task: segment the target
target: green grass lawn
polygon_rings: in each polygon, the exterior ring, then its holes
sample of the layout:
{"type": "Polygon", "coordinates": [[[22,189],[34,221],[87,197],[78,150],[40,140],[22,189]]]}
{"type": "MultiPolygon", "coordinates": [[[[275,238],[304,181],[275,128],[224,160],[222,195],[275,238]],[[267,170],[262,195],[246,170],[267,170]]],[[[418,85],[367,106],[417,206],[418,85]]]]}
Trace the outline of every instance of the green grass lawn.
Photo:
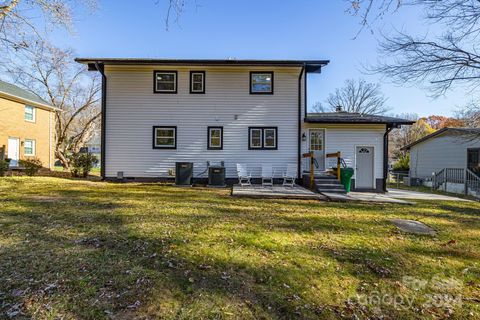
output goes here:
{"type": "Polygon", "coordinates": [[[0,177],[0,316],[45,319],[129,319],[133,318],[192,319],[348,318],[408,319],[437,318],[480,319],[480,204],[472,202],[420,202],[415,206],[388,204],[352,204],[309,201],[240,199],[229,197],[229,189],[181,188],[158,184],[121,184],[42,177],[0,177]],[[387,221],[391,218],[418,219],[439,231],[438,237],[409,235],[400,232],[387,221]]]}

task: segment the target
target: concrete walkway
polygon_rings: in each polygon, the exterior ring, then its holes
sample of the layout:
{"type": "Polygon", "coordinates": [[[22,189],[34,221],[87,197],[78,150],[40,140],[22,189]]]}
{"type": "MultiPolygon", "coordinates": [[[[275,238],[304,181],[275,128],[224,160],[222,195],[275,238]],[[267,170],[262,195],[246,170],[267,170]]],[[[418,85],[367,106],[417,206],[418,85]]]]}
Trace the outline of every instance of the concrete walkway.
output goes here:
{"type": "Polygon", "coordinates": [[[322,194],[326,196],[330,201],[341,202],[361,202],[384,203],[407,204],[415,204],[408,201],[393,198],[386,194],[373,193],[369,192],[351,192],[347,194],[343,194],[322,192],[322,194]]]}
{"type": "Polygon", "coordinates": [[[470,202],[471,200],[464,199],[456,197],[449,196],[437,194],[420,192],[400,189],[389,188],[387,195],[392,198],[398,199],[417,200],[426,200],[449,201],[463,201],[470,202]]]}

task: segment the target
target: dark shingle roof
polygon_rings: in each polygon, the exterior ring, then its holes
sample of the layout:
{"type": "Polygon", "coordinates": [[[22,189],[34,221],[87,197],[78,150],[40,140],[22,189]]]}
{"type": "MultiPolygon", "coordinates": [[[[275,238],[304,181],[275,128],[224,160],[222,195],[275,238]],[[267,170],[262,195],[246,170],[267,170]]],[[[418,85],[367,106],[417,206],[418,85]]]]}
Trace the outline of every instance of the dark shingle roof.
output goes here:
{"type": "Polygon", "coordinates": [[[330,60],[269,60],[247,59],[168,59],[146,58],[101,58],[88,57],[84,58],[76,58],[75,61],[81,63],[89,65],[89,69],[96,70],[95,63],[106,64],[139,64],[174,65],[192,65],[207,66],[211,65],[224,66],[271,66],[300,67],[305,66],[307,72],[311,72],[316,73],[320,72],[322,67],[328,64],[330,60]]]}
{"type": "Polygon", "coordinates": [[[414,123],[415,121],[385,116],[365,114],[356,113],[340,112],[333,112],[331,113],[308,113],[305,119],[305,122],[310,123],[348,123],[371,124],[385,124],[410,125],[414,123]]]}
{"type": "Polygon", "coordinates": [[[447,132],[455,134],[469,136],[474,135],[478,135],[478,139],[480,139],[480,128],[451,128],[447,127],[436,131],[431,134],[419,139],[412,143],[401,148],[403,150],[407,150],[411,148],[411,147],[420,143],[447,132]]]}
{"type": "Polygon", "coordinates": [[[53,108],[50,104],[36,95],[15,85],[5,82],[0,80],[0,93],[4,93],[4,94],[16,97],[20,99],[33,102],[47,106],[49,106],[53,108]]]}

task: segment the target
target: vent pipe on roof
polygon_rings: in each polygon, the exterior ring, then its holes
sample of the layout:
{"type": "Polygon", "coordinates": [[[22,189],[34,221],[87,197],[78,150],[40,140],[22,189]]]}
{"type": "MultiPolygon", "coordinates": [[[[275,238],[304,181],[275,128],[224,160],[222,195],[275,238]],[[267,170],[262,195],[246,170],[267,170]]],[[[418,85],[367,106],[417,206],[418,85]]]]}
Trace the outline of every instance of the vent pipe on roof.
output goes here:
{"type": "Polygon", "coordinates": [[[343,111],[342,108],[342,106],[341,105],[337,105],[335,109],[336,112],[339,113],[343,111]]]}

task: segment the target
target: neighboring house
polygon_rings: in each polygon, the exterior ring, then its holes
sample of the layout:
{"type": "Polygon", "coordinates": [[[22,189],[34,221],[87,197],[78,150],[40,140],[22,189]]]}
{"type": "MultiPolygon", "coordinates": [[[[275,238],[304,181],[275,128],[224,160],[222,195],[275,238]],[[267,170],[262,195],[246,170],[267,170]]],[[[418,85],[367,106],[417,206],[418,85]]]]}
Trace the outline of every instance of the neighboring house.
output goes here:
{"type": "Polygon", "coordinates": [[[89,153],[95,155],[98,161],[95,165],[98,169],[101,165],[101,161],[100,163],[101,157],[101,148],[100,133],[96,132],[92,138],[86,143],[85,143],[84,147],[80,148],[80,152],[89,153]]]}
{"type": "Polygon", "coordinates": [[[480,129],[460,128],[443,128],[404,147],[403,150],[409,150],[410,154],[410,177],[423,179],[432,177],[432,174],[446,168],[451,168],[468,169],[480,176],[480,129]]]}
{"type": "Polygon", "coordinates": [[[11,159],[10,164],[11,167],[17,167],[20,159],[36,158],[40,159],[44,167],[52,170],[54,159],[54,139],[55,123],[54,114],[55,108],[32,93],[18,87],[12,84],[0,81],[0,148],[5,158],[11,159]]]}
{"type": "Polygon", "coordinates": [[[387,135],[392,128],[413,122],[395,118],[342,113],[334,114],[306,114],[307,74],[318,74],[328,61],[320,60],[194,60],[81,58],[75,61],[88,65],[89,70],[98,71],[102,74],[102,161],[101,176],[106,179],[114,179],[118,176],[135,179],[159,179],[172,178],[171,173],[177,161],[194,162],[194,177],[204,177],[207,161],[215,164],[224,160],[228,182],[236,181],[236,163],[245,163],[254,176],[260,176],[261,164],[273,165],[279,178],[289,163],[296,166],[299,180],[309,169],[309,164],[301,155],[307,152],[314,151],[318,165],[315,169],[319,175],[333,165],[325,154],[339,151],[349,165],[356,168],[355,185],[357,189],[385,191],[387,135]]]}

